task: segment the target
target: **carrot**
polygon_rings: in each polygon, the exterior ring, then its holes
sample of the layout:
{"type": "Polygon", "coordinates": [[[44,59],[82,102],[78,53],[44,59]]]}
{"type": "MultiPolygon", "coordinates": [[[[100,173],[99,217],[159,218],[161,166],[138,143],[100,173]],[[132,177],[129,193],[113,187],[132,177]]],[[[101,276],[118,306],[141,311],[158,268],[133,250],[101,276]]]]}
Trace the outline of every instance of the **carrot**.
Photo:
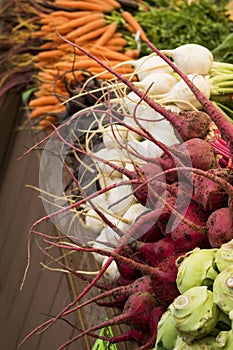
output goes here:
{"type": "MultiPolygon", "coordinates": [[[[128,66],[123,66],[125,67],[119,67],[115,68],[115,71],[122,74],[132,73],[133,71],[132,67],[128,66]]],[[[96,74],[97,73],[104,71],[105,70],[101,67],[91,67],[90,70],[96,74]]]]}
{"type": "Polygon", "coordinates": [[[117,28],[117,22],[112,22],[112,23],[107,26],[106,25],[106,30],[98,40],[96,41],[96,45],[105,45],[112,37],[115,32],[116,32],[117,28]]]}
{"type": "Polygon", "coordinates": [[[71,12],[65,11],[61,10],[63,11],[55,11],[50,14],[48,14],[52,17],[58,17],[60,16],[65,18],[69,18],[76,19],[76,18],[84,16],[92,13],[92,11],[79,11],[71,12]]]}
{"type": "Polygon", "coordinates": [[[95,0],[95,3],[102,4],[106,5],[107,4],[111,5],[113,8],[113,9],[117,9],[121,8],[121,4],[118,2],[114,0],[95,0]]]}
{"type": "Polygon", "coordinates": [[[140,31],[140,36],[142,40],[146,41],[147,39],[147,37],[144,31],[141,26],[133,16],[130,12],[126,11],[123,11],[122,14],[123,19],[133,28],[135,33],[138,31],[140,31]]]}
{"type": "Polygon", "coordinates": [[[128,60],[128,56],[127,56],[122,53],[117,52],[113,50],[111,50],[103,46],[99,46],[97,47],[93,47],[90,52],[96,55],[100,55],[101,53],[101,56],[106,58],[108,59],[122,61],[128,60]]]}
{"type": "Polygon", "coordinates": [[[115,45],[117,46],[112,45],[108,45],[108,43],[105,47],[111,50],[115,51],[122,52],[124,48],[123,46],[115,45]]]}
{"type": "Polygon", "coordinates": [[[135,33],[135,29],[128,23],[125,23],[124,25],[125,29],[132,33],[135,33]]]}
{"type": "Polygon", "coordinates": [[[48,112],[52,112],[53,110],[54,114],[56,112],[61,112],[65,110],[65,106],[61,105],[60,106],[52,105],[47,105],[45,106],[37,107],[30,113],[29,117],[30,119],[34,119],[44,115],[48,112]]]}
{"type": "Polygon", "coordinates": [[[37,60],[49,59],[53,58],[58,59],[56,58],[63,55],[63,52],[60,50],[47,50],[49,51],[45,51],[39,52],[35,57],[34,55],[34,60],[39,61],[37,60]]]}
{"type": "Polygon", "coordinates": [[[53,41],[50,41],[46,42],[40,46],[40,50],[47,50],[56,48],[57,46],[53,41]]]}
{"type": "Polygon", "coordinates": [[[65,34],[67,33],[74,28],[85,25],[86,24],[98,19],[103,18],[103,13],[101,12],[94,12],[94,13],[90,15],[90,14],[74,19],[66,23],[63,23],[63,25],[57,26],[57,29],[60,34],[65,34]]]}
{"type": "MultiPolygon", "coordinates": [[[[78,60],[74,65],[72,64],[74,63],[65,61],[66,62],[60,62],[56,63],[55,67],[65,71],[67,70],[71,70],[72,68],[76,69],[80,68],[89,69],[90,67],[94,68],[93,67],[101,68],[98,63],[93,61],[94,60],[88,59],[87,58],[84,60],[78,60]]],[[[106,63],[109,65],[113,66],[119,63],[119,61],[109,61],[109,59],[106,63]]],[[[128,67],[130,67],[129,64],[128,67]]]]}
{"type": "Polygon", "coordinates": [[[83,47],[83,43],[87,43],[89,40],[97,38],[105,31],[105,26],[102,27],[97,29],[93,29],[93,30],[81,36],[75,40],[75,43],[79,43],[80,44],[81,42],[83,47]]]}
{"type": "Polygon", "coordinates": [[[43,81],[55,82],[54,81],[54,77],[52,75],[45,72],[39,72],[37,76],[39,76],[37,77],[43,81]]]}
{"type": "Polygon", "coordinates": [[[139,51],[136,49],[133,50],[129,49],[125,51],[124,54],[131,58],[137,59],[139,56],[139,51]]]}
{"type": "Polygon", "coordinates": [[[56,104],[58,103],[58,99],[53,95],[46,95],[48,96],[43,96],[39,98],[32,99],[29,103],[29,106],[33,108],[38,107],[45,105],[51,105],[56,104]]]}
{"type": "Polygon", "coordinates": [[[64,7],[71,9],[80,10],[98,11],[103,12],[110,12],[114,9],[112,5],[102,4],[104,5],[98,4],[96,4],[91,1],[90,2],[86,0],[84,1],[61,0],[57,0],[56,3],[56,5],[64,7]]]}
{"type": "Polygon", "coordinates": [[[87,23],[81,27],[76,29],[67,34],[66,37],[68,40],[77,39],[84,35],[85,34],[89,33],[94,30],[96,30],[105,26],[106,24],[106,20],[103,18],[101,18],[94,21],[90,22],[87,21],[87,23]]]}
{"type": "Polygon", "coordinates": [[[114,38],[114,37],[108,41],[107,44],[111,46],[125,46],[127,44],[127,40],[122,37],[120,37],[114,38]]]}

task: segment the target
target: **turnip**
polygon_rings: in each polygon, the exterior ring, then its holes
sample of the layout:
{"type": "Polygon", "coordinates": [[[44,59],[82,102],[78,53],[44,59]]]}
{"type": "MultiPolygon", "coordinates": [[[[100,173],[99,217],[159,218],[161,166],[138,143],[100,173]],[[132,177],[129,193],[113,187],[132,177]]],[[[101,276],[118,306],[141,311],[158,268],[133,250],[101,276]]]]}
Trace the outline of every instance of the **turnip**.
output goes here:
{"type": "Polygon", "coordinates": [[[150,55],[142,57],[137,60],[131,60],[123,62],[122,63],[123,65],[128,64],[130,64],[135,67],[135,69],[134,73],[138,76],[139,80],[141,80],[150,75],[150,74],[163,72],[168,73],[172,73],[173,71],[160,57],[152,53],[150,55]]]}
{"type": "MultiPolygon", "coordinates": [[[[160,103],[174,103],[182,109],[186,110],[198,108],[199,109],[202,107],[200,103],[187,85],[183,80],[179,80],[167,93],[155,96],[156,101],[160,103]]],[[[188,74],[187,76],[189,80],[191,80],[194,85],[209,99],[211,93],[209,84],[207,78],[197,74],[188,74]]]]}
{"type": "Polygon", "coordinates": [[[189,74],[194,73],[205,75],[209,73],[213,63],[213,56],[211,52],[205,47],[201,45],[195,44],[186,44],[178,47],[172,50],[161,50],[162,53],[172,58],[177,67],[185,74],[189,74]]]}
{"type": "Polygon", "coordinates": [[[162,95],[160,94],[168,93],[177,82],[177,81],[176,77],[170,74],[166,73],[152,73],[144,78],[139,82],[133,83],[136,87],[145,91],[150,95],[153,95],[153,97],[157,95],[162,95]]]}
{"type": "MultiPolygon", "coordinates": [[[[164,61],[170,65],[170,67],[174,69],[186,83],[194,94],[200,103],[202,107],[209,115],[220,131],[223,138],[226,142],[229,149],[230,150],[231,160],[233,160],[233,125],[219,109],[203,94],[181,70],[177,68],[177,66],[170,61],[166,56],[155,47],[152,43],[148,42],[148,44],[154,52],[164,59],[164,61]]],[[[148,104],[153,105],[148,100],[148,104]]],[[[144,100],[147,101],[147,99],[144,100]]]]}

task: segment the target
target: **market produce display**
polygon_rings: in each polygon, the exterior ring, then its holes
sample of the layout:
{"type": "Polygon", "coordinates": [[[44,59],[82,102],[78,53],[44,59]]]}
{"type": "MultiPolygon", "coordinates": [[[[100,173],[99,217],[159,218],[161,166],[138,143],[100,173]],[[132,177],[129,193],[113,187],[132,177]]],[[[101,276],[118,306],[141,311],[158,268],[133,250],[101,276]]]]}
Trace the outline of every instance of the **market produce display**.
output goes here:
{"type": "Polygon", "coordinates": [[[178,272],[177,275],[177,286],[181,294],[177,297],[162,316],[158,325],[158,335],[154,349],[176,350],[181,349],[231,349],[232,343],[232,283],[232,247],[233,241],[231,240],[217,249],[203,249],[197,248],[183,256],[177,259],[178,272]]]}
{"type": "MultiPolygon", "coordinates": [[[[216,4],[204,1],[186,2],[161,2],[108,1],[108,7],[101,2],[57,0],[51,2],[36,3],[36,28],[31,37],[32,42],[39,41],[38,51],[29,62],[39,84],[32,84],[27,106],[29,121],[41,128],[46,127],[47,132],[40,141],[25,152],[25,156],[47,142],[42,153],[40,169],[40,191],[47,215],[37,220],[29,230],[27,271],[30,265],[30,239],[34,233],[49,246],[62,248],[63,253],[80,252],[95,257],[100,271],[78,271],[53,258],[48,251],[44,251],[61,269],[87,282],[83,291],[57,315],[51,316],[23,339],[21,345],[36,333],[44,331],[58,320],[66,320],[67,315],[93,303],[101,307],[112,308],[115,313],[113,317],[83,329],[78,325],[69,324],[74,328],[74,336],[58,348],[62,350],[82,337],[88,335],[115,348],[119,342],[132,341],[140,349],[230,349],[232,342],[232,303],[231,299],[232,279],[233,199],[233,118],[232,53],[230,48],[232,23],[229,4],[224,2],[219,8],[219,26],[216,26],[216,4]],[[164,45],[162,28],[159,42],[148,29],[151,15],[156,21],[162,6],[172,6],[173,14],[180,15],[182,11],[206,9],[205,15],[211,20],[212,30],[219,30],[225,39],[218,37],[219,43],[209,41],[209,45],[191,39],[191,33],[180,42],[164,45]],[[60,232],[59,238],[39,232],[36,226],[50,218],[60,232]],[[105,336],[103,330],[118,324],[128,326],[124,334],[105,336]],[[95,286],[98,290],[97,295],[82,301],[95,286]],[[50,176],[44,183],[42,174],[45,167],[50,176]],[[135,6],[135,16],[126,7],[135,6]],[[135,34],[129,40],[124,31],[135,34]],[[70,180],[64,184],[64,175],[70,180]]],[[[30,4],[28,12],[30,16],[34,7],[30,4]]],[[[30,66],[23,65],[23,70],[30,66]]]]}

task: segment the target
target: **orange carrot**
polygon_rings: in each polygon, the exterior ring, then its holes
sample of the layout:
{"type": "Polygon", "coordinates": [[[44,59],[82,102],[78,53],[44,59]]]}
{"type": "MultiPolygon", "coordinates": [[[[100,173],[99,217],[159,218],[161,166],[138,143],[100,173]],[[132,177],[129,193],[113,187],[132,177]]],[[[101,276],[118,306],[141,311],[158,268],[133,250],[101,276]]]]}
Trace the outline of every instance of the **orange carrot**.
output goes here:
{"type": "Polygon", "coordinates": [[[32,108],[39,107],[45,105],[51,105],[56,104],[58,103],[58,99],[53,95],[46,95],[39,98],[32,99],[29,103],[29,106],[32,108]]]}
{"type": "Polygon", "coordinates": [[[111,39],[113,35],[116,31],[117,27],[117,22],[112,22],[112,23],[107,26],[106,25],[106,30],[102,35],[96,42],[96,45],[104,45],[111,39]]]}
{"type": "Polygon", "coordinates": [[[144,31],[141,26],[136,20],[131,13],[127,11],[123,11],[122,14],[123,19],[133,28],[135,33],[138,31],[140,31],[140,36],[142,40],[146,41],[147,39],[147,37],[144,31]]]}
{"type": "Polygon", "coordinates": [[[62,11],[55,11],[50,14],[50,16],[54,17],[58,17],[61,16],[67,18],[73,19],[87,15],[92,13],[92,11],[78,11],[72,12],[74,11],[70,12],[61,10],[62,11]]]}
{"type": "Polygon", "coordinates": [[[119,38],[121,37],[117,38],[113,38],[108,41],[107,44],[113,46],[125,46],[127,44],[127,40],[123,38],[119,38]]]}
{"type": "Polygon", "coordinates": [[[95,3],[102,4],[106,6],[106,4],[108,4],[112,6],[114,8],[112,9],[117,9],[121,8],[121,7],[120,3],[114,0],[95,0],[95,3]]]}
{"type": "Polygon", "coordinates": [[[130,58],[132,58],[137,59],[139,56],[139,51],[136,49],[133,50],[129,49],[125,51],[124,54],[128,56],[130,58]]]}
{"type": "Polygon", "coordinates": [[[115,51],[122,52],[124,48],[123,46],[115,45],[117,46],[112,45],[108,45],[108,43],[105,47],[111,50],[115,51]]]}
{"type": "Polygon", "coordinates": [[[50,50],[48,51],[43,51],[39,52],[35,57],[34,55],[34,60],[38,61],[39,60],[55,58],[55,60],[58,56],[62,56],[63,54],[64,53],[60,50],[50,50]]]}
{"type": "Polygon", "coordinates": [[[90,1],[90,2],[86,0],[84,1],[64,0],[57,0],[56,3],[56,5],[71,9],[80,10],[98,11],[103,12],[110,12],[114,9],[112,5],[104,4],[103,5],[96,3],[98,4],[93,3],[93,1],[90,1]]]}
{"type": "Polygon", "coordinates": [[[124,55],[123,53],[117,52],[113,50],[111,50],[103,46],[93,47],[91,50],[92,53],[99,55],[101,54],[102,57],[105,58],[112,60],[114,60],[123,61],[128,60],[128,56],[124,55]]]}
{"type": "MultiPolygon", "coordinates": [[[[121,66],[123,67],[119,67],[115,68],[115,72],[116,71],[119,73],[125,74],[132,73],[133,71],[132,67],[130,66],[121,66]]],[[[97,73],[104,71],[104,68],[102,67],[92,67],[91,66],[90,71],[97,73]]]]}
{"type": "Polygon", "coordinates": [[[106,24],[106,20],[103,18],[101,18],[91,22],[88,22],[84,25],[79,28],[76,29],[67,34],[66,37],[69,40],[78,39],[82,36],[88,33],[88,35],[91,31],[96,30],[105,26],[106,24]]]}
{"type": "Polygon", "coordinates": [[[82,45],[92,39],[98,38],[105,30],[105,26],[103,26],[97,29],[95,29],[79,37],[75,40],[74,41],[75,43],[80,44],[82,43],[82,45]]]}
{"type": "Polygon", "coordinates": [[[49,112],[60,112],[65,111],[65,106],[63,105],[45,105],[47,106],[37,107],[30,113],[29,117],[30,119],[34,119],[44,115],[49,112]]]}
{"type": "Polygon", "coordinates": [[[57,26],[57,29],[60,34],[66,34],[71,30],[73,30],[73,28],[78,28],[76,27],[82,26],[93,21],[104,17],[102,12],[94,12],[93,14],[84,16],[71,20],[66,23],[63,23],[63,25],[57,26]]]}
{"type": "Polygon", "coordinates": [[[135,29],[128,23],[125,23],[124,25],[125,29],[132,33],[135,33],[135,29]]]}
{"type": "MultiPolygon", "coordinates": [[[[91,67],[98,67],[99,69],[100,65],[99,64],[91,59],[87,59],[87,58],[84,60],[80,60],[76,61],[74,65],[73,64],[72,62],[59,62],[55,64],[55,67],[65,71],[67,70],[71,70],[72,68],[77,69],[81,68],[85,69],[89,69],[91,67]]],[[[119,63],[119,61],[109,61],[108,59],[107,64],[113,66],[119,63]]]]}
{"type": "Polygon", "coordinates": [[[57,46],[53,41],[49,41],[47,42],[46,42],[40,46],[40,49],[43,50],[53,49],[57,47],[57,46]]]}

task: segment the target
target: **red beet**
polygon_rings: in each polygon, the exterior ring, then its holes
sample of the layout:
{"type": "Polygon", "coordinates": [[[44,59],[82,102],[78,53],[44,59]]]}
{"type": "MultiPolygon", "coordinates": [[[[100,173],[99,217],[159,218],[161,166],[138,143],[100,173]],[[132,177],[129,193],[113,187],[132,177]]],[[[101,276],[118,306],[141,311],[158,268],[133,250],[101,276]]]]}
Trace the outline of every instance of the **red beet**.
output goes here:
{"type": "Polygon", "coordinates": [[[178,138],[180,137],[182,141],[186,141],[190,139],[197,138],[199,138],[204,139],[209,131],[209,127],[211,119],[210,118],[208,114],[202,111],[180,111],[179,113],[179,117],[182,121],[181,125],[175,127],[175,134],[176,132],[178,138]]]}
{"type": "Polygon", "coordinates": [[[133,185],[135,196],[140,203],[149,207],[153,207],[153,205],[157,200],[157,195],[162,195],[166,190],[166,179],[163,173],[163,169],[159,163],[151,163],[149,162],[140,167],[137,172],[135,176],[139,181],[139,183],[133,185]],[[161,174],[161,175],[155,178],[154,178],[156,174],[161,174]]]}
{"type": "Polygon", "coordinates": [[[222,244],[226,243],[232,239],[233,239],[233,225],[232,214],[230,211],[229,207],[225,207],[216,210],[212,213],[210,215],[207,221],[206,226],[208,231],[207,232],[208,237],[211,247],[215,248],[219,248],[222,244]]]}
{"type": "MultiPolygon", "coordinates": [[[[171,227],[171,236],[178,251],[183,252],[194,249],[196,247],[205,248],[209,246],[208,238],[204,231],[204,227],[206,223],[208,216],[206,212],[204,212],[202,208],[195,202],[191,201],[183,218],[190,220],[189,221],[194,224],[190,228],[180,217],[175,217],[171,227]]],[[[178,211],[182,213],[182,208],[178,211]]]]}
{"type": "Polygon", "coordinates": [[[141,259],[145,260],[146,263],[152,266],[156,266],[162,261],[170,256],[175,254],[176,250],[173,240],[171,238],[167,237],[160,240],[156,242],[150,243],[143,243],[138,241],[133,243],[131,246],[135,249],[136,253],[136,257],[138,255],[141,259]]]}
{"type": "Polygon", "coordinates": [[[176,265],[176,261],[179,256],[179,254],[175,254],[175,255],[169,257],[162,262],[157,266],[161,273],[161,278],[159,275],[157,278],[153,279],[153,292],[160,304],[161,305],[166,307],[180,294],[177,287],[176,282],[177,273],[178,269],[176,265]]]}
{"type": "MultiPolygon", "coordinates": [[[[194,175],[193,178],[194,190],[194,194],[196,202],[206,211],[210,213],[220,208],[227,206],[228,199],[228,195],[224,189],[220,185],[214,181],[204,176],[198,175],[194,175]]],[[[228,181],[232,182],[232,172],[228,169],[212,169],[208,171],[207,170],[207,174],[214,174],[223,178],[227,178],[227,182],[228,181]]]]}
{"type": "MultiPolygon", "coordinates": [[[[120,273],[123,278],[130,281],[135,280],[141,276],[141,273],[132,265],[130,265],[121,260],[117,259],[116,260],[117,266],[120,273]]],[[[128,246],[124,246],[124,247],[121,252],[121,254],[125,257],[131,257],[133,253],[133,250],[128,246]]]]}

